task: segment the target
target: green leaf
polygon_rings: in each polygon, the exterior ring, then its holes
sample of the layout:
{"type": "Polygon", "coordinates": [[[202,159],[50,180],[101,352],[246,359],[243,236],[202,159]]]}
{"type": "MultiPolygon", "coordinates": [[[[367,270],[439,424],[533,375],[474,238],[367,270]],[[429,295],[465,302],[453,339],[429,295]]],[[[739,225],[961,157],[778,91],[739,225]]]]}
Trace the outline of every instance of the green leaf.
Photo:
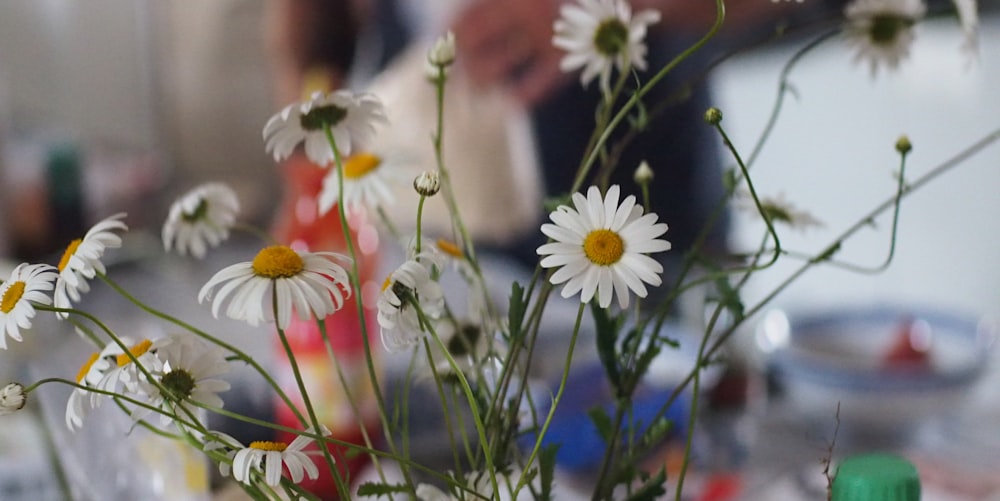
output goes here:
{"type": "Polygon", "coordinates": [[[640,488],[627,498],[628,501],[655,501],[667,493],[664,486],[666,479],[666,473],[665,468],[661,468],[658,473],[646,481],[640,488]]]}
{"type": "Polygon", "coordinates": [[[508,327],[511,341],[518,339],[523,335],[522,324],[527,307],[524,288],[516,282],[513,282],[509,303],[508,318],[508,327]]]}
{"type": "Polygon", "coordinates": [[[536,501],[551,501],[553,497],[554,474],[556,463],[556,456],[559,448],[559,444],[550,444],[542,449],[539,456],[539,469],[541,489],[536,501]]]}
{"type": "Polygon", "coordinates": [[[588,411],[588,415],[595,426],[600,436],[607,442],[611,440],[613,433],[613,424],[611,419],[603,407],[597,406],[592,408],[588,411]]]}
{"type": "Polygon", "coordinates": [[[597,350],[599,358],[604,368],[615,394],[619,392],[621,385],[621,371],[616,350],[617,335],[621,325],[621,319],[610,316],[607,310],[597,306],[595,302],[591,302],[591,308],[595,322],[597,350]]]}
{"type": "Polygon", "coordinates": [[[406,493],[410,490],[406,484],[388,484],[370,482],[359,485],[357,492],[358,496],[377,497],[385,496],[391,499],[393,494],[398,493],[406,493]]]}

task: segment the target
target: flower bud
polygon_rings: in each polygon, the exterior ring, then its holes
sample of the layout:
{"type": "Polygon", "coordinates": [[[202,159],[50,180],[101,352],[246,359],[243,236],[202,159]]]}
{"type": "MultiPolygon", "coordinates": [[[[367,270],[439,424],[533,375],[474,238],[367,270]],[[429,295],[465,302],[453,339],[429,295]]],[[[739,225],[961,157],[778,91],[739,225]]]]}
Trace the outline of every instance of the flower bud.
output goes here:
{"type": "Polygon", "coordinates": [[[704,114],[704,120],[711,125],[716,125],[720,123],[722,119],[722,112],[718,108],[714,107],[710,107],[704,114]]]}
{"type": "Polygon", "coordinates": [[[450,31],[438,38],[428,52],[428,60],[431,65],[439,67],[446,67],[450,65],[454,62],[456,54],[455,41],[454,33],[450,31]]]}
{"type": "Polygon", "coordinates": [[[440,180],[438,175],[436,172],[426,171],[418,175],[413,182],[414,189],[422,196],[434,196],[440,189],[440,180]]]}
{"type": "Polygon", "coordinates": [[[0,390],[0,415],[11,414],[23,408],[26,402],[23,385],[16,383],[9,383],[0,390]]]}
{"type": "Polygon", "coordinates": [[[895,147],[899,153],[904,155],[908,153],[912,150],[912,145],[909,139],[906,135],[901,135],[897,141],[895,147]]]}
{"type": "Polygon", "coordinates": [[[654,176],[654,172],[650,167],[647,161],[642,160],[636,170],[635,170],[633,178],[636,183],[641,186],[644,186],[651,182],[654,176]]]}

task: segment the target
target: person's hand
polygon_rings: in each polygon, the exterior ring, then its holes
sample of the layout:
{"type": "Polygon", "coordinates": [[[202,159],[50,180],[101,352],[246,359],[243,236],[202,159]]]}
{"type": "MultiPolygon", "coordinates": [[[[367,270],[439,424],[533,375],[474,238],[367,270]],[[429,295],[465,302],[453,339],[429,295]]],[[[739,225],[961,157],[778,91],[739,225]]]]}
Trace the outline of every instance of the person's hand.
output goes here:
{"type": "Polygon", "coordinates": [[[461,65],[476,85],[505,85],[524,103],[530,105],[536,103],[573,78],[560,70],[559,63],[564,53],[552,45],[554,21],[558,18],[560,0],[487,0],[473,3],[458,15],[452,27],[456,39],[458,59],[456,63],[461,65]]]}

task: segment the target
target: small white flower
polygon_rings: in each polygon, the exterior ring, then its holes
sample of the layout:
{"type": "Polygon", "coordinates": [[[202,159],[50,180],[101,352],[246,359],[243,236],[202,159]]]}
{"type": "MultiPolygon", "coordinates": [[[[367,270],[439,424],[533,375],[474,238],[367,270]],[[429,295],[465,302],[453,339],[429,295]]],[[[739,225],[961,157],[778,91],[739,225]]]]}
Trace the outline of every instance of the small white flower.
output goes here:
{"type": "Polygon", "coordinates": [[[0,285],[0,333],[0,349],[7,349],[6,335],[19,342],[22,341],[20,329],[31,329],[32,319],[36,313],[33,303],[50,305],[52,300],[46,292],[53,290],[53,283],[58,276],[54,267],[46,264],[32,264],[22,263],[13,270],[7,280],[0,285]]]}
{"type": "MultiPolygon", "coordinates": [[[[80,369],[75,380],[80,385],[90,388],[99,388],[108,372],[118,367],[116,358],[124,352],[117,343],[111,342],[100,353],[93,353],[80,369]]],[[[97,407],[101,401],[102,394],[89,391],[82,388],[74,388],[67,402],[65,414],[65,421],[69,431],[74,431],[82,426],[83,420],[89,410],[97,407]]],[[[125,337],[120,340],[127,345],[133,342],[125,337]]]]}
{"type": "MultiPolygon", "coordinates": [[[[393,169],[399,166],[380,154],[368,152],[357,152],[344,160],[343,169],[345,209],[352,211],[363,209],[374,210],[381,206],[391,205],[395,200],[390,186],[398,181],[393,169]]],[[[340,175],[336,170],[330,170],[323,180],[322,189],[318,197],[318,208],[321,215],[325,214],[339,201],[340,175]]]]}
{"type": "Polygon", "coordinates": [[[449,30],[447,33],[436,40],[428,52],[428,61],[432,66],[445,67],[450,65],[454,62],[456,55],[455,35],[449,30]]]}
{"type": "MultiPolygon", "coordinates": [[[[216,346],[202,341],[189,335],[177,335],[159,339],[155,344],[155,355],[159,360],[155,370],[150,370],[150,375],[155,378],[163,390],[145,378],[140,378],[139,393],[147,396],[149,405],[162,408],[167,413],[161,414],[161,423],[168,424],[173,420],[168,414],[174,414],[187,421],[196,412],[193,403],[222,408],[224,402],[217,394],[230,389],[229,382],[216,378],[229,371],[230,367],[222,350],[216,346]]],[[[133,415],[134,420],[141,419],[152,411],[143,408],[136,411],[133,415]]]]}
{"type": "Polygon", "coordinates": [[[373,132],[375,124],[387,120],[382,103],[372,94],[356,94],[344,89],[328,94],[315,91],[307,101],[290,105],[269,119],[263,131],[267,151],[272,152],[276,162],[288,158],[298,144],[304,142],[306,156],[313,162],[321,166],[329,165],[334,159],[334,153],[324,130],[324,124],[329,125],[338,150],[343,155],[349,155],[355,142],[366,142],[373,132]]]}
{"type": "Polygon", "coordinates": [[[626,71],[633,67],[641,70],[645,69],[647,48],[644,42],[648,26],[658,22],[660,18],[659,12],[654,10],[644,10],[633,15],[631,7],[625,0],[579,0],[577,5],[566,5],[561,8],[561,18],[555,21],[553,45],[568,52],[561,61],[560,68],[565,72],[575,71],[582,68],[581,83],[585,86],[597,76],[602,90],[608,93],[613,66],[620,71],[626,71]]]}
{"type": "MultiPolygon", "coordinates": [[[[311,456],[322,454],[319,450],[303,450],[315,441],[311,438],[303,435],[298,436],[290,443],[266,441],[254,441],[248,446],[244,446],[233,438],[222,434],[216,434],[219,440],[206,443],[206,449],[211,450],[225,447],[233,449],[226,456],[232,459],[232,465],[220,461],[220,473],[227,477],[231,471],[236,481],[251,484],[252,480],[251,471],[264,472],[264,480],[267,485],[276,486],[280,484],[283,468],[287,470],[291,480],[296,484],[302,481],[305,476],[314,481],[319,477],[319,470],[311,456]]],[[[319,435],[326,436],[331,432],[322,426],[319,435]]],[[[306,433],[313,433],[310,427],[306,433]]]]}
{"type": "Polygon", "coordinates": [[[198,296],[199,303],[212,298],[214,288],[218,287],[212,305],[213,316],[217,317],[223,303],[230,300],[225,314],[231,318],[245,321],[254,326],[274,318],[281,329],[285,329],[289,325],[293,308],[302,320],[324,317],[340,309],[351,292],[348,275],[345,269],[332,260],[350,260],[345,256],[332,252],[299,252],[282,244],[263,248],[252,261],[235,264],[225,268],[214,275],[201,289],[198,296]],[[277,312],[276,319],[272,310],[272,294],[276,296],[277,312]]]}
{"type": "Polygon", "coordinates": [[[239,202],[236,194],[228,185],[212,182],[196,187],[174,202],[170,209],[167,220],[162,229],[162,238],[165,250],[169,252],[175,247],[180,255],[190,254],[199,259],[205,257],[208,247],[216,247],[229,237],[229,232],[235,223],[239,208],[239,202]]]}
{"type": "MultiPolygon", "coordinates": [[[[72,303],[80,301],[81,294],[90,291],[88,280],[93,279],[97,273],[105,274],[106,270],[101,260],[106,249],[122,247],[122,239],[114,231],[127,231],[127,225],[122,221],[126,216],[123,212],[102,220],[92,227],[83,238],[72,241],[67,247],[58,265],[59,276],[55,286],[54,299],[54,306],[60,308],[72,308],[72,303]]],[[[58,316],[65,319],[69,314],[65,312],[59,312],[58,316]]]]}
{"type": "Polygon", "coordinates": [[[9,383],[0,390],[0,416],[14,413],[22,409],[26,403],[26,397],[24,393],[24,389],[22,385],[18,383],[9,383]]]}
{"type": "Polygon", "coordinates": [[[893,71],[907,57],[914,38],[913,25],[924,17],[926,9],[923,0],[855,0],[845,7],[845,14],[847,21],[844,32],[850,43],[856,47],[855,62],[867,61],[874,78],[880,65],[884,65],[893,71]]]}
{"type": "Polygon", "coordinates": [[[619,186],[612,185],[603,199],[597,187],[591,186],[585,198],[580,192],[573,195],[574,208],[562,205],[549,215],[554,224],[542,224],[541,231],[556,242],[544,244],[536,250],[539,255],[545,256],[540,263],[543,268],[560,268],[549,278],[552,284],[566,283],[562,290],[562,296],[567,298],[579,292],[583,303],[589,302],[596,294],[601,308],[609,307],[614,292],[622,309],[629,305],[629,290],[644,298],[647,292],[644,282],[654,286],[660,285],[662,266],[645,254],[670,250],[669,241],[656,238],[668,231],[666,223],[656,223],[658,216],[654,213],[645,214],[632,195],[626,197],[619,206],[619,186]]]}
{"type": "Polygon", "coordinates": [[[433,280],[427,267],[419,261],[411,259],[402,264],[399,268],[392,272],[383,285],[383,290],[377,302],[378,312],[378,320],[382,341],[386,349],[391,352],[397,351],[414,343],[427,332],[428,327],[420,321],[417,307],[429,321],[436,318],[443,312],[444,299],[440,285],[433,280]]]}

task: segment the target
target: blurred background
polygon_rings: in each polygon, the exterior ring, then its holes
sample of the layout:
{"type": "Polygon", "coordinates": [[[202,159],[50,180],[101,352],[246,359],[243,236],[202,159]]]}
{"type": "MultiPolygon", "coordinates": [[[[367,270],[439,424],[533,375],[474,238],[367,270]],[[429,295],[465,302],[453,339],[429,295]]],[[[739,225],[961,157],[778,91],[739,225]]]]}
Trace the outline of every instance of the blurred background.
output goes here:
{"type": "MultiPolygon", "coordinates": [[[[0,7],[0,259],[9,263],[52,255],[96,221],[118,211],[128,211],[130,224],[157,246],[158,227],[173,196],[204,181],[223,180],[236,188],[249,221],[268,226],[281,196],[277,166],[263,150],[261,126],[279,108],[262,25],[266,1],[232,0],[158,2],[141,0],[3,0],[0,7]]],[[[827,43],[803,60],[788,77],[795,89],[753,171],[761,195],[783,196],[824,223],[822,227],[783,232],[785,248],[814,254],[827,247],[835,236],[893,194],[898,158],[893,146],[901,134],[908,135],[914,147],[907,164],[907,179],[915,179],[1000,127],[1000,11],[995,3],[982,2],[980,58],[970,65],[959,53],[962,38],[955,19],[939,19],[920,24],[910,57],[898,71],[871,77],[866,66],[852,64],[853,53],[842,44],[827,43]]],[[[1000,317],[1000,196],[1000,146],[993,145],[905,199],[901,213],[895,261],[886,272],[871,277],[821,265],[774,299],[773,309],[808,311],[877,304],[918,305],[972,317],[1000,317]]],[[[711,80],[716,102],[735,146],[744,154],[753,147],[775,100],[780,68],[797,49],[797,44],[777,44],[738,56],[721,67],[711,80]]],[[[876,266],[889,251],[887,212],[842,247],[840,259],[876,266]]],[[[758,243],[765,228],[758,220],[736,213],[731,238],[735,249],[751,249],[758,243]]],[[[749,284],[746,303],[763,297],[796,267],[790,264],[749,284]]],[[[0,381],[20,371],[21,347],[0,353],[0,381]]],[[[739,339],[756,364],[767,365],[752,328],[739,339]]],[[[987,393],[1000,379],[992,368],[976,391],[987,393]]],[[[1000,404],[990,401],[990,418],[1000,416],[1000,404]]],[[[255,348],[266,357],[267,342],[255,348]]]]}

